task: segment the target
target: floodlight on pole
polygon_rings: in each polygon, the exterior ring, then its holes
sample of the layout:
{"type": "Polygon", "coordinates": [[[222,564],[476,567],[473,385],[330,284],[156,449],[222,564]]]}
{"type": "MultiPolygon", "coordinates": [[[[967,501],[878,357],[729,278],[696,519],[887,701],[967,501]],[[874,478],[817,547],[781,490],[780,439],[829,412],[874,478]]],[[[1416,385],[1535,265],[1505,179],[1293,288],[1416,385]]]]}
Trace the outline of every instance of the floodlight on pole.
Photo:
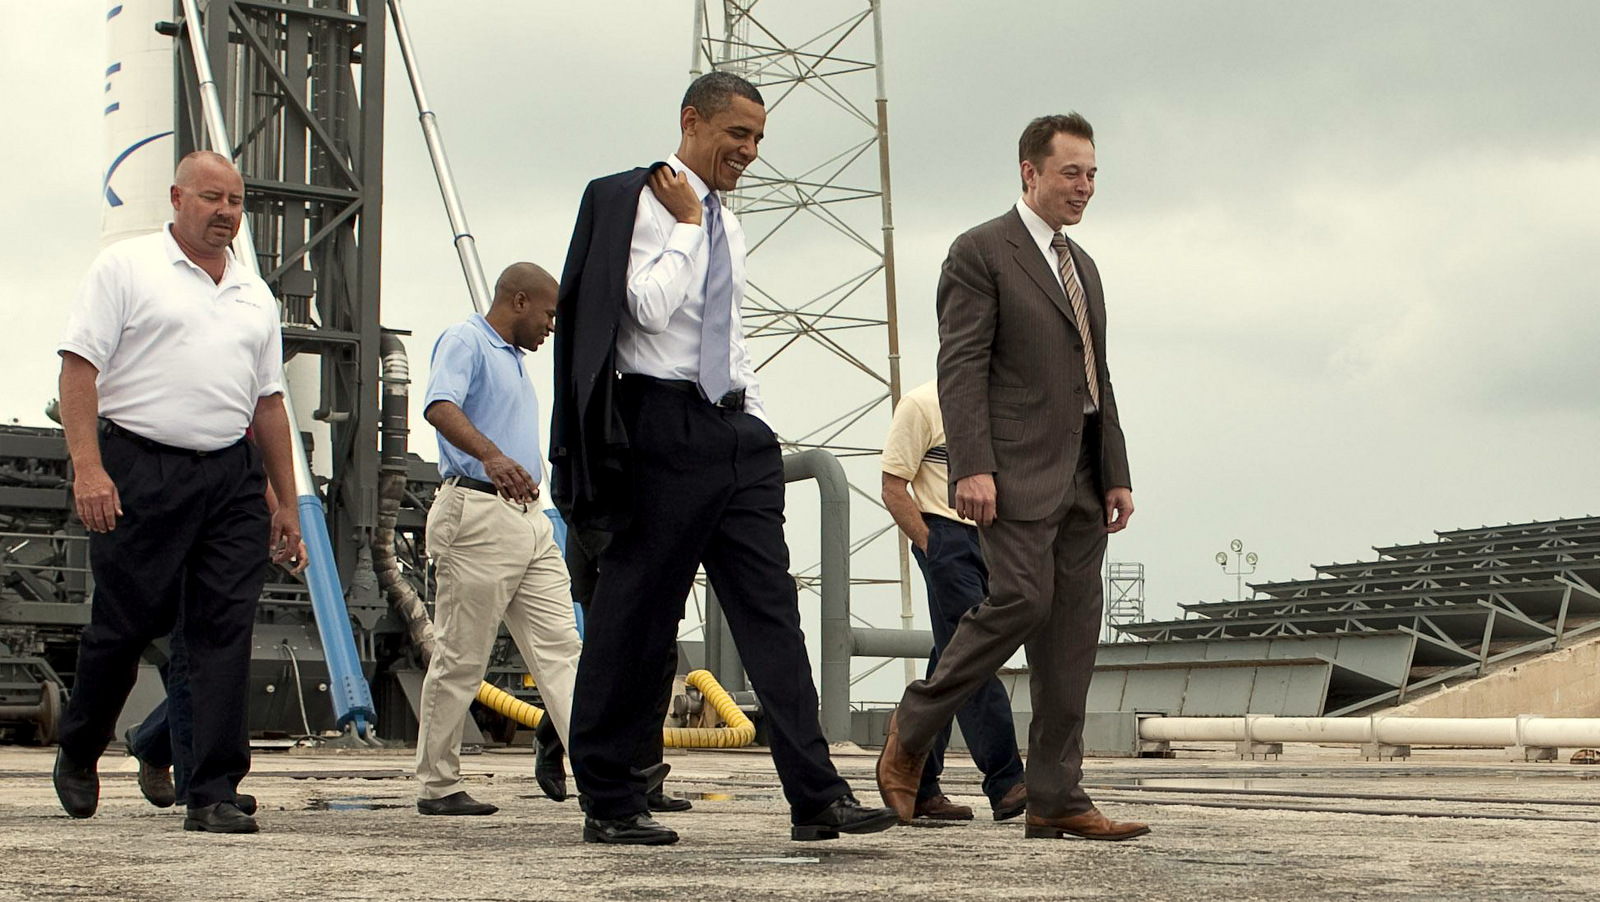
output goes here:
{"type": "Polygon", "coordinates": [[[1259,560],[1258,554],[1252,552],[1245,552],[1242,540],[1234,539],[1229,544],[1233,557],[1234,569],[1229,569],[1230,556],[1228,552],[1218,552],[1213,559],[1222,567],[1224,574],[1236,576],[1236,600],[1243,601],[1243,576],[1255,574],[1259,560]]]}

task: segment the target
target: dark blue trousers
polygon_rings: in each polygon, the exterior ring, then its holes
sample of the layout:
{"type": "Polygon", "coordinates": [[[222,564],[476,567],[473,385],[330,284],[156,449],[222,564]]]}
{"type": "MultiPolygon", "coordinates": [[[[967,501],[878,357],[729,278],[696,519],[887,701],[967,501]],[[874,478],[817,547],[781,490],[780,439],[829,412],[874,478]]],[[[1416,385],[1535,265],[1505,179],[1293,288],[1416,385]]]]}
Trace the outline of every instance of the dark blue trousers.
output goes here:
{"type": "Polygon", "coordinates": [[[250,763],[247,722],[249,669],[254,612],[266,575],[269,522],[260,452],[247,440],[205,456],[173,449],[116,431],[105,431],[101,439],[102,460],[120,495],[124,513],[111,533],[90,535],[90,563],[95,580],[90,622],[80,640],[75,683],[60,727],[59,750],[78,765],[95,763],[113,738],[115,723],[133,685],[144,648],[182,624],[193,733],[191,743],[195,766],[188,775],[188,804],[195,808],[231,800],[250,763]]]}
{"type": "MultiPolygon", "coordinates": [[[[982,602],[988,593],[988,571],[981,552],[976,527],[929,514],[924,518],[929,528],[927,553],[913,546],[912,551],[922,571],[928,592],[930,615],[935,642],[926,673],[930,678],[963,615],[982,602]]],[[[984,774],[982,788],[992,805],[997,804],[1013,786],[1023,781],[1024,771],[1017,746],[1009,697],[998,677],[992,677],[958,711],[956,716],[974,762],[984,774]]],[[[924,766],[918,798],[921,802],[942,794],[939,781],[952,728],[947,724],[938,736],[924,766]]]]}
{"type": "Polygon", "coordinates": [[[183,643],[181,619],[170,637],[170,652],[168,660],[159,670],[167,693],[166,697],[130,735],[130,752],[142,762],[151,766],[171,768],[178,805],[186,804],[188,779],[193,770],[193,721],[190,706],[187,653],[183,643]]]}

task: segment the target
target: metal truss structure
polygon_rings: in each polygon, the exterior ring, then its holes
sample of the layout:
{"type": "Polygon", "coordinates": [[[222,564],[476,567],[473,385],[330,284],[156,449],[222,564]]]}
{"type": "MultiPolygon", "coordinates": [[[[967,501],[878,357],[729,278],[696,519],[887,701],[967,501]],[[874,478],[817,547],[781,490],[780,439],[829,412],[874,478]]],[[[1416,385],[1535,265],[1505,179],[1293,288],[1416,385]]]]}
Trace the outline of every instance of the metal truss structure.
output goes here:
{"type": "MultiPolygon", "coordinates": [[[[1183,605],[1187,619],[1125,625],[1118,628],[1138,642],[1102,648],[1096,667],[1108,678],[1100,689],[1109,696],[1113,672],[1166,671],[1171,679],[1159,692],[1183,707],[1193,694],[1201,709],[1184,713],[1293,713],[1343,715],[1396,703],[1446,681],[1479,677],[1496,664],[1558,648],[1600,629],[1600,519],[1592,517],[1440,532],[1436,542],[1375,548],[1378,561],[1319,565],[1313,579],[1252,584],[1267,599],[1183,605]],[[1211,710],[1226,696],[1236,710],[1211,710]],[[1196,692],[1196,677],[1211,684],[1196,692]]],[[[1124,703],[1134,679],[1129,676],[1122,689],[1124,703]]],[[[1143,691],[1155,683],[1146,674],[1143,691]]]]}
{"type": "Polygon", "coordinates": [[[1109,562],[1107,566],[1103,641],[1113,642],[1118,641],[1120,627],[1143,622],[1145,612],[1145,576],[1143,563],[1109,562]]]}
{"type": "MultiPolygon", "coordinates": [[[[876,0],[832,0],[782,5],[754,0],[696,0],[692,77],[710,69],[737,73],[761,88],[769,115],[768,133],[775,136],[724,203],[738,214],[748,237],[749,263],[743,321],[764,394],[780,425],[780,439],[788,452],[821,447],[842,459],[855,497],[868,503],[852,507],[852,555],[872,569],[852,576],[853,608],[859,612],[873,591],[897,590],[902,627],[911,628],[908,548],[880,503],[878,457],[890,414],[901,394],[880,3],[876,0]],[[884,573],[888,547],[899,547],[899,573],[884,573]]],[[[820,563],[796,572],[802,590],[818,592],[820,563]]],[[[857,681],[893,660],[888,659],[852,680],[857,681]]]]}
{"type": "MultiPolygon", "coordinates": [[[[245,180],[248,213],[262,275],[283,305],[285,358],[314,354],[321,366],[321,394],[313,417],[329,427],[329,460],[325,498],[341,584],[351,587],[364,537],[375,521],[378,471],[378,371],[385,9],[378,0],[209,0],[204,13],[205,42],[234,147],[230,151],[245,180]]],[[[188,41],[174,41],[178,55],[177,154],[205,147],[201,101],[188,41]]],[[[373,618],[385,608],[374,591],[367,600],[373,618]]]]}

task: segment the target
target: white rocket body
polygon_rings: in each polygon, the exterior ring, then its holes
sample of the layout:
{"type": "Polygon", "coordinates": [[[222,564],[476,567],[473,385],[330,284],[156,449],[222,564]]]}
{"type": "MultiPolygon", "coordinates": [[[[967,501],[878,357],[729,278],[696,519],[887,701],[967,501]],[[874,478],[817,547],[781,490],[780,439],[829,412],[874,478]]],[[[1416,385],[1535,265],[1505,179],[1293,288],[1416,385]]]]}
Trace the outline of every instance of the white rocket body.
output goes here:
{"type": "MultiPolygon", "coordinates": [[[[175,128],[176,114],[174,51],[176,38],[157,33],[156,23],[173,19],[172,0],[107,0],[106,37],[105,146],[100,247],[157,230],[172,218],[170,191],[176,161],[175,128]]],[[[309,463],[314,474],[329,476],[332,468],[331,433],[328,425],[311,416],[319,403],[321,375],[318,357],[301,354],[287,363],[288,399],[302,428],[310,433],[313,447],[309,463]]]]}
{"type": "Polygon", "coordinates": [[[101,247],[122,239],[154,231],[171,218],[169,192],[175,160],[174,126],[175,116],[173,39],[155,32],[155,23],[173,18],[171,0],[107,0],[106,62],[104,103],[105,141],[101,236],[101,247]]]}

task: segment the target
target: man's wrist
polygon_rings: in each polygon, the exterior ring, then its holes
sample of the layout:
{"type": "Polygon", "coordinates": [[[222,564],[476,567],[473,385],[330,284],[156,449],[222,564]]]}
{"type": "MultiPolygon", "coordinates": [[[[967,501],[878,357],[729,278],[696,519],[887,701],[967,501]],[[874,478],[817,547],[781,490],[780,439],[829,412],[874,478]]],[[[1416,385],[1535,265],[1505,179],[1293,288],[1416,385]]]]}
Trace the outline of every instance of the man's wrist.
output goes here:
{"type": "Polygon", "coordinates": [[[70,455],[73,469],[76,474],[81,475],[88,473],[104,472],[103,460],[97,447],[92,453],[88,452],[77,455],[70,455]]]}

